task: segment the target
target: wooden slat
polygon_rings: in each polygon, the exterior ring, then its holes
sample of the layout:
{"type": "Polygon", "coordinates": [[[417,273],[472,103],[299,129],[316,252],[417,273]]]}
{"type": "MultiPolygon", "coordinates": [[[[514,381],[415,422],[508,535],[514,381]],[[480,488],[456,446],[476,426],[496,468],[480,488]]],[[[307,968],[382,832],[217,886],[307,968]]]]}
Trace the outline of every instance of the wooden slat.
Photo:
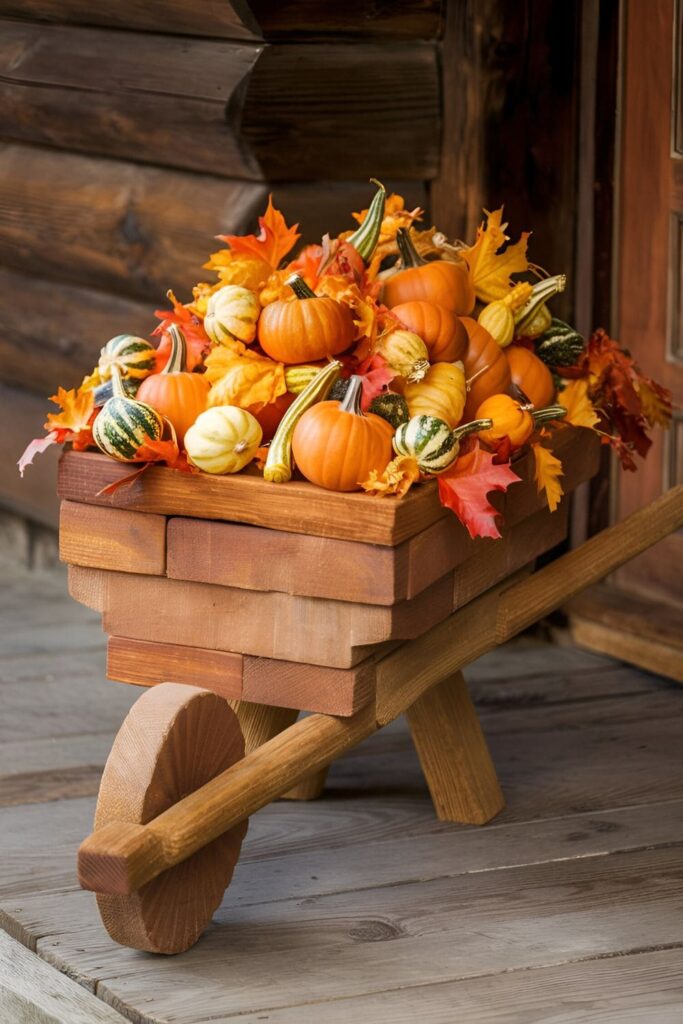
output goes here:
{"type": "Polygon", "coordinates": [[[39,394],[42,398],[55,393],[58,385],[68,388],[77,386],[99,357],[100,348],[113,336],[123,333],[146,337],[159,322],[153,315],[153,307],[108,293],[53,282],[0,267],[0,304],[4,310],[0,331],[0,382],[39,394]]]}
{"type": "Polygon", "coordinates": [[[189,44],[173,36],[123,33],[111,30],[5,21],[0,24],[0,133],[6,138],[200,171],[217,169],[222,176],[260,180],[309,180],[401,175],[424,181],[437,171],[440,145],[439,80],[436,47],[429,42],[396,43],[389,47],[368,42],[328,43],[262,47],[258,44],[198,39],[189,44]],[[368,96],[373,96],[373,118],[365,118],[368,96]],[[405,161],[406,146],[412,145],[411,161],[405,161]],[[296,170],[292,165],[292,148],[296,151],[296,170]]]}
{"type": "MultiPolygon", "coordinates": [[[[257,216],[266,208],[268,189],[262,184],[226,180],[216,177],[221,168],[212,163],[202,175],[5,143],[0,146],[0,264],[33,277],[39,265],[42,278],[64,280],[165,305],[165,292],[171,286],[182,297],[189,297],[192,284],[213,275],[201,269],[209,254],[219,247],[214,236],[219,233],[238,233],[256,228],[257,216]],[[43,244],[49,234],[50,246],[43,244]]],[[[353,227],[352,211],[365,207],[372,189],[366,182],[322,182],[313,189],[309,184],[280,185],[273,195],[290,222],[298,222],[306,241],[353,227]]],[[[424,183],[386,182],[387,187],[398,188],[411,205],[426,203],[424,183]]],[[[78,307],[74,308],[66,328],[78,336],[78,307]]]]}
{"type": "Polygon", "coordinates": [[[168,681],[205,687],[229,699],[237,699],[300,710],[346,716],[353,714],[371,700],[374,693],[374,659],[370,658],[347,670],[322,667],[169,643],[137,640],[113,635],[108,642],[107,677],[114,680],[146,686],[168,681]]]}
{"type": "Polygon", "coordinates": [[[71,564],[95,567],[133,573],[164,575],[166,566],[166,517],[86,505],[64,501],[61,506],[59,536],[61,561],[71,564]]]}

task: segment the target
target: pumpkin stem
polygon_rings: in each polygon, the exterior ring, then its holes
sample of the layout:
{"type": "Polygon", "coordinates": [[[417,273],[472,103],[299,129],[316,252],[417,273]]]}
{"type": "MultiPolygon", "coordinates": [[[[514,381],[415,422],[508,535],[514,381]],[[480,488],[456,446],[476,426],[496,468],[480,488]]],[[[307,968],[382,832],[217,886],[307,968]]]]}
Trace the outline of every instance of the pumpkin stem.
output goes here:
{"type": "Polygon", "coordinates": [[[161,373],[165,374],[183,372],[186,370],[186,354],[187,350],[185,336],[179,327],[175,324],[171,324],[168,329],[171,340],[171,349],[168,360],[161,373]]]}
{"type": "Polygon", "coordinates": [[[567,415],[568,409],[561,405],[552,405],[533,412],[532,415],[536,424],[555,419],[560,419],[567,415]]]}
{"type": "Polygon", "coordinates": [[[339,406],[341,411],[358,415],[362,415],[361,405],[360,405],[362,390],[362,377],[354,374],[350,379],[346,393],[339,406]]]}
{"type": "Polygon", "coordinates": [[[417,251],[413,243],[408,229],[404,228],[399,228],[397,235],[397,243],[404,269],[405,268],[419,267],[425,265],[427,261],[423,259],[417,251]]]}
{"type": "Polygon", "coordinates": [[[459,426],[453,430],[453,437],[458,440],[464,436],[473,433],[489,429],[493,426],[493,421],[489,418],[484,418],[467,423],[459,426]]]}
{"type": "Polygon", "coordinates": [[[382,183],[371,177],[370,182],[378,186],[378,190],[369,207],[365,218],[360,226],[347,240],[348,244],[353,245],[367,266],[370,262],[378,241],[385,212],[386,190],[382,183]]]}
{"type": "Polygon", "coordinates": [[[287,278],[285,283],[291,287],[298,299],[309,299],[317,297],[314,291],[309,286],[301,276],[295,273],[291,275],[287,278]]]}

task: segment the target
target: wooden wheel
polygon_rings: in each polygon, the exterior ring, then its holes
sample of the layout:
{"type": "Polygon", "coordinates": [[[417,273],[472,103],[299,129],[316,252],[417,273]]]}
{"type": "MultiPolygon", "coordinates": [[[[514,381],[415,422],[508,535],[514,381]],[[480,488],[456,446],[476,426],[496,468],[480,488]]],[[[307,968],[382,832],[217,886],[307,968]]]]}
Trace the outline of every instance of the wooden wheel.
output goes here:
{"type": "MultiPolygon", "coordinates": [[[[226,700],[209,691],[181,684],[163,683],[147,691],[132,707],[116,737],[102,776],[95,818],[95,830],[115,821],[145,824],[244,756],[244,741],[237,719],[226,700]]],[[[247,827],[246,819],[181,863],[169,869],[130,895],[97,894],[98,905],[105,928],[114,940],[129,947],[159,953],[179,953],[190,947],[198,938],[219,905],[232,876],[247,827]]]]}

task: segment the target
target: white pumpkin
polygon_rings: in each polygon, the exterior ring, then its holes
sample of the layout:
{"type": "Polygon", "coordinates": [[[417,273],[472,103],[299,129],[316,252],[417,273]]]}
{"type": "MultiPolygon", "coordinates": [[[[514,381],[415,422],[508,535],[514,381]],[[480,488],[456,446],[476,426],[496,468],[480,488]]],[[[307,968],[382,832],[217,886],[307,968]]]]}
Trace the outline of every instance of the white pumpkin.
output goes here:
{"type": "Polygon", "coordinates": [[[213,474],[237,473],[250,462],[262,440],[262,428],[254,416],[246,410],[233,406],[218,406],[201,413],[185,435],[184,444],[190,462],[205,472],[213,474]]]}
{"type": "Polygon", "coordinates": [[[256,337],[256,325],[261,308],[256,294],[249,289],[234,285],[226,285],[211,295],[208,301],[204,324],[207,335],[217,344],[228,344],[236,339],[248,345],[256,337]]]}

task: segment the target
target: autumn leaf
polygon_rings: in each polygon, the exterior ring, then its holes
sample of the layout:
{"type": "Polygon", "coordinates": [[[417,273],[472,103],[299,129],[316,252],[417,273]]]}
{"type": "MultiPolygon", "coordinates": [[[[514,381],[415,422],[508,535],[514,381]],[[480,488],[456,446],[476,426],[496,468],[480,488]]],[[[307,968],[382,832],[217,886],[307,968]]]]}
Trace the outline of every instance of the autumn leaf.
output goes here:
{"type": "Polygon", "coordinates": [[[50,397],[50,401],[58,405],[62,411],[58,413],[48,413],[45,425],[46,431],[51,431],[77,433],[88,428],[94,409],[94,395],[92,389],[84,389],[79,388],[68,390],[59,387],[56,395],[50,397]]]}
{"type": "Polygon", "coordinates": [[[296,259],[289,263],[287,269],[290,273],[297,273],[304,278],[311,288],[315,290],[317,288],[319,277],[319,270],[323,255],[323,249],[321,245],[315,244],[309,244],[302,249],[296,259]]]}
{"type": "Polygon", "coordinates": [[[167,363],[171,348],[171,340],[168,331],[169,327],[174,324],[181,328],[186,341],[186,365],[188,370],[193,370],[202,363],[207,352],[211,349],[212,343],[204,329],[202,320],[193,310],[179,302],[173,292],[169,289],[167,296],[173,304],[173,310],[157,310],[154,315],[162,321],[153,332],[154,337],[161,335],[161,340],[157,350],[156,360],[157,372],[161,371],[167,363]]]}
{"type": "Polygon", "coordinates": [[[231,285],[245,287],[253,291],[257,291],[263,287],[272,269],[271,264],[264,259],[257,256],[224,248],[212,253],[207,263],[203,264],[203,268],[213,270],[219,277],[219,281],[216,287],[231,285]]]}
{"type": "Polygon", "coordinates": [[[664,429],[669,429],[672,415],[672,397],[670,391],[649,378],[641,376],[637,385],[637,389],[643,415],[650,426],[659,426],[664,429]]]}
{"type": "Polygon", "coordinates": [[[503,207],[491,213],[484,210],[487,220],[478,227],[476,243],[460,250],[460,254],[467,262],[477,299],[485,303],[504,298],[509,292],[512,286],[511,275],[524,272],[529,268],[526,255],[529,232],[522,232],[518,241],[502,248],[509,240],[509,236],[505,233],[508,225],[502,221],[503,207]]]}
{"type": "Polygon", "coordinates": [[[34,439],[28,444],[17,463],[21,477],[23,477],[25,469],[32,464],[36,455],[41,454],[49,447],[54,444],[58,443],[58,431],[52,431],[42,438],[34,439]]]}
{"type": "Polygon", "coordinates": [[[562,422],[578,427],[595,428],[599,421],[599,417],[588,395],[588,383],[584,378],[571,381],[563,390],[558,393],[558,403],[567,408],[567,413],[562,422]]]}
{"type": "Polygon", "coordinates": [[[272,402],[287,390],[283,365],[246,349],[242,344],[238,342],[234,349],[223,346],[215,348],[206,359],[206,376],[212,384],[208,400],[209,406],[224,405],[234,405],[242,408],[261,407],[272,402]],[[237,346],[245,350],[241,354],[237,346]]]}
{"type": "Polygon", "coordinates": [[[234,253],[245,253],[268,263],[273,271],[278,269],[281,261],[291,250],[299,238],[298,224],[288,227],[281,212],[274,207],[271,193],[265,214],[259,218],[260,235],[222,235],[216,236],[222,241],[226,242],[234,253]]]}
{"type": "Polygon", "coordinates": [[[548,506],[552,513],[556,510],[564,492],[559,479],[563,474],[562,463],[549,449],[544,447],[540,442],[536,442],[531,445],[535,461],[535,478],[538,492],[545,490],[548,506]]]}
{"type": "Polygon", "coordinates": [[[507,464],[495,464],[493,455],[480,448],[478,444],[463,457],[457,459],[454,466],[437,476],[440,503],[451,509],[466,528],[472,538],[479,537],[499,538],[501,534],[496,523],[498,512],[487,500],[487,495],[493,491],[506,492],[509,486],[520,480],[507,464]]]}
{"type": "Polygon", "coordinates": [[[368,480],[361,483],[363,490],[373,495],[385,496],[392,495],[403,497],[414,483],[420,479],[420,472],[416,460],[409,456],[399,456],[387,465],[383,472],[379,473],[375,470],[371,471],[368,480]]]}

